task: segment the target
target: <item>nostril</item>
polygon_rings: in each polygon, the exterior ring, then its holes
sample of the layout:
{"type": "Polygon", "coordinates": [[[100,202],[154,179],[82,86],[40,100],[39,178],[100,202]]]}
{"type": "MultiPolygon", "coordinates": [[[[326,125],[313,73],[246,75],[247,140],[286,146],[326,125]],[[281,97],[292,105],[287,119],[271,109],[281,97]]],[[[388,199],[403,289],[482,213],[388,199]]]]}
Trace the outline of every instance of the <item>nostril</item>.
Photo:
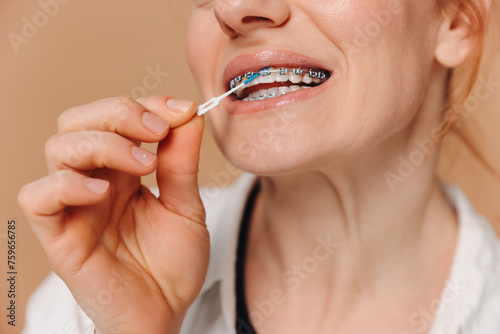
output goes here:
{"type": "Polygon", "coordinates": [[[256,22],[267,21],[272,22],[272,20],[268,18],[257,16],[246,16],[242,19],[242,23],[252,23],[256,22]]]}

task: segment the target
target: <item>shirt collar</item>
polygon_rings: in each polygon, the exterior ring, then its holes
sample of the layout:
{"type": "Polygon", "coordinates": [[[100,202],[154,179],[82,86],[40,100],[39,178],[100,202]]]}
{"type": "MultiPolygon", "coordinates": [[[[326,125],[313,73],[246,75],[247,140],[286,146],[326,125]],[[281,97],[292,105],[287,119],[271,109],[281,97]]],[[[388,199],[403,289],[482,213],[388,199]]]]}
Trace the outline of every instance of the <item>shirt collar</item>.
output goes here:
{"type": "MultiPolygon", "coordinates": [[[[433,324],[431,333],[439,333],[444,330],[448,333],[459,333],[461,328],[465,328],[474,312],[479,306],[482,293],[485,287],[484,275],[481,270],[491,271],[499,261],[498,240],[492,227],[484,216],[476,212],[473,206],[459,187],[453,184],[442,182],[443,188],[449,204],[457,213],[459,228],[457,244],[451,271],[441,297],[438,314],[433,324]]],[[[204,188],[201,193],[203,201],[207,210],[207,227],[211,236],[211,249],[210,263],[205,282],[200,293],[204,293],[219,281],[222,314],[228,330],[234,334],[236,321],[235,272],[239,229],[247,199],[251,190],[258,178],[254,175],[244,173],[233,185],[223,190],[219,188],[204,188]]]]}
{"type": "Polygon", "coordinates": [[[490,285],[496,283],[488,280],[489,274],[499,270],[498,265],[500,255],[498,251],[498,240],[493,228],[485,217],[477,212],[472,204],[464,193],[457,185],[449,183],[443,183],[443,188],[448,202],[457,214],[459,226],[457,244],[451,270],[445,287],[442,293],[436,319],[430,333],[460,333],[464,331],[468,333],[469,327],[475,313],[484,301],[481,300],[486,290],[493,291],[494,287],[490,285]]]}
{"type": "Polygon", "coordinates": [[[211,250],[209,267],[206,279],[201,292],[203,293],[211,288],[216,283],[220,280],[220,289],[221,307],[224,319],[228,329],[234,331],[236,318],[235,273],[239,228],[241,223],[246,202],[250,192],[258,179],[254,174],[243,173],[236,182],[226,189],[216,188],[205,188],[201,190],[201,196],[207,212],[207,228],[211,236],[211,250]]]}

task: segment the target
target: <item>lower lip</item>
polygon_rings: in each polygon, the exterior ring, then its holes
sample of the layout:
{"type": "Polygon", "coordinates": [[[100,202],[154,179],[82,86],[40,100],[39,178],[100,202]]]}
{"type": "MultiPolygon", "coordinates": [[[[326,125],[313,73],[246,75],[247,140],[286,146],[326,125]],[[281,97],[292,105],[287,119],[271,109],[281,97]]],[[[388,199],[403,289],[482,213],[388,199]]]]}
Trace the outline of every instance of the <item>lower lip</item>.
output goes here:
{"type": "Polygon", "coordinates": [[[329,79],[322,84],[313,88],[303,89],[285,94],[281,96],[262,100],[252,101],[246,101],[238,100],[234,95],[230,95],[224,102],[226,112],[230,115],[239,115],[254,114],[263,112],[267,113],[273,109],[281,108],[293,104],[303,101],[316,96],[320,94],[326,90],[333,80],[331,76],[329,79]]]}

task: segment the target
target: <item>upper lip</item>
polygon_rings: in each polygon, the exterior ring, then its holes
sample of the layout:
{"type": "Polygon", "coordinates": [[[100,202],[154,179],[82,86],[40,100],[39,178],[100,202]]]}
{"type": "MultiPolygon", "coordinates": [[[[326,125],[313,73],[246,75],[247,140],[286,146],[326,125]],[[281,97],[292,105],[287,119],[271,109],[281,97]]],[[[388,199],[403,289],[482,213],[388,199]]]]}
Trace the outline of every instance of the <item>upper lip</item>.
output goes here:
{"type": "Polygon", "coordinates": [[[253,53],[245,54],[238,56],[228,63],[224,71],[223,78],[225,86],[227,89],[231,80],[240,75],[242,75],[248,72],[256,72],[267,66],[285,67],[292,68],[296,67],[311,68],[320,68],[328,71],[332,73],[333,69],[323,61],[304,55],[289,51],[281,50],[266,49],[253,53]]]}

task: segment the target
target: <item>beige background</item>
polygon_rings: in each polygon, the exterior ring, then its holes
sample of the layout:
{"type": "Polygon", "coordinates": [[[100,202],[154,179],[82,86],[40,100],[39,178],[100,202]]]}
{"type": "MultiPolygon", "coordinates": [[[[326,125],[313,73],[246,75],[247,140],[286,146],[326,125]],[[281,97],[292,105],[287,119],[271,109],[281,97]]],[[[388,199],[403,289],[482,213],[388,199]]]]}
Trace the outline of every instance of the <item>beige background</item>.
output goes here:
{"type": "MultiPolygon", "coordinates": [[[[6,35],[11,32],[20,34],[24,17],[32,21],[33,16],[40,15],[41,7],[37,2],[21,0],[0,0],[0,71],[1,135],[0,266],[0,333],[19,333],[24,321],[24,310],[27,299],[49,270],[40,247],[16,204],[16,195],[21,185],[45,175],[43,150],[46,139],[55,132],[56,119],[65,108],[109,96],[128,95],[139,92],[149,68],[158,68],[170,74],[149,94],[164,94],[201,102],[185,60],[184,51],[184,33],[191,1],[173,1],[65,0],[68,4],[61,5],[57,13],[15,52],[6,35]],[[17,268],[18,272],[17,327],[6,326],[7,288],[5,280],[7,246],[5,238],[7,219],[16,219],[18,230],[17,268]]],[[[463,152],[457,160],[448,160],[443,173],[447,179],[461,185],[479,209],[500,229],[500,186],[498,180],[488,175],[478,163],[472,160],[459,143],[448,146],[457,152],[463,152]]],[[[500,171],[500,134],[498,130],[500,123],[500,93],[496,91],[481,102],[481,106],[465,121],[476,124],[481,133],[473,134],[479,148],[494,166],[500,171]]],[[[221,175],[234,174],[216,148],[207,132],[202,153],[200,180],[202,184],[215,183],[223,185],[228,182],[221,175]]],[[[494,78],[500,82],[500,67],[497,60],[494,78]]],[[[153,179],[150,175],[145,182],[152,185],[153,179]]],[[[488,77],[489,73],[484,71],[483,76],[488,77]]]]}

